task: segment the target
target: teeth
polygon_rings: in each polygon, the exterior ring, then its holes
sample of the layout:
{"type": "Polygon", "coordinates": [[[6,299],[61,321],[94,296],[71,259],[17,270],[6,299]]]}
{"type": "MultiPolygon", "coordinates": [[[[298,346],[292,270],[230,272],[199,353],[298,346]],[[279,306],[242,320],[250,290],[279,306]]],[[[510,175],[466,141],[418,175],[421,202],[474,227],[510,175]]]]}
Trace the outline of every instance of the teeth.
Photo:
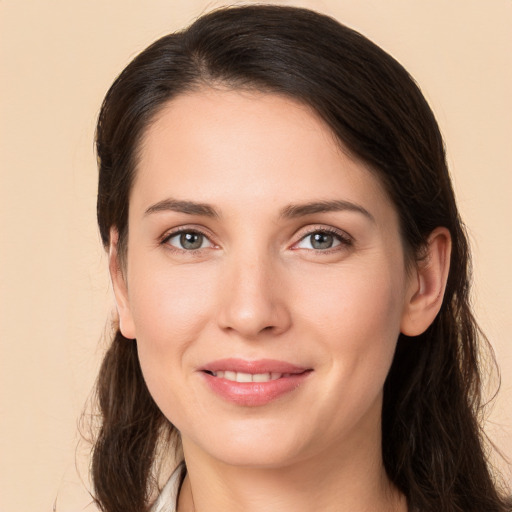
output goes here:
{"type": "Polygon", "coordinates": [[[240,372],[226,371],[218,371],[213,373],[215,377],[222,378],[232,381],[241,382],[267,382],[272,380],[276,380],[283,376],[288,376],[288,374],[276,373],[277,372],[267,373],[253,374],[240,372]]]}
{"type": "Polygon", "coordinates": [[[263,374],[253,374],[252,377],[252,381],[255,382],[267,382],[271,380],[275,380],[280,377],[280,374],[273,374],[265,373],[263,374]]]}

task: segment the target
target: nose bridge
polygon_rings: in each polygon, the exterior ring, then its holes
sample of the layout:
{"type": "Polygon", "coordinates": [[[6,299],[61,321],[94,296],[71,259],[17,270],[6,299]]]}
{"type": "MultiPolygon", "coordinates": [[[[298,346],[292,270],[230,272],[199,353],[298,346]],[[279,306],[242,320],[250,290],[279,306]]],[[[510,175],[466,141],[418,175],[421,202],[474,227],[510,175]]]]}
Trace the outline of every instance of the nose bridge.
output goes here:
{"type": "Polygon", "coordinates": [[[242,337],[253,338],[264,331],[267,332],[280,333],[287,329],[290,323],[290,318],[279,270],[279,263],[269,250],[257,248],[253,245],[231,253],[224,262],[223,277],[221,281],[221,309],[218,316],[221,328],[238,332],[242,337]]]}

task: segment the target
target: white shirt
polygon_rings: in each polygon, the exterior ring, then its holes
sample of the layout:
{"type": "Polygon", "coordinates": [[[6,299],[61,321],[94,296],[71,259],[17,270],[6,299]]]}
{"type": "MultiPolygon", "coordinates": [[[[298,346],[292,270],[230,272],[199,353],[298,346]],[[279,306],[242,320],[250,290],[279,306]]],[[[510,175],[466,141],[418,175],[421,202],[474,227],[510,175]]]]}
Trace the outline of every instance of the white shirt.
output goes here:
{"type": "Polygon", "coordinates": [[[180,464],[172,474],[156,501],[153,505],[150,512],[176,512],[178,495],[181,479],[182,481],[182,475],[185,468],[184,464],[180,464]]]}

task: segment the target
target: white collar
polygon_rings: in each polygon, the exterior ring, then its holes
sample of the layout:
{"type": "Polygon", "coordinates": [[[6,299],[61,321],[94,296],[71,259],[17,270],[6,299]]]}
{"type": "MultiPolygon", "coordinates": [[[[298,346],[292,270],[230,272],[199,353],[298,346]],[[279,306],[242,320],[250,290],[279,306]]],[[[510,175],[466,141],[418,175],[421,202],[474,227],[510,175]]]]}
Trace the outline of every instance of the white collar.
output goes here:
{"type": "Polygon", "coordinates": [[[184,463],[181,463],[174,471],[162,490],[161,493],[151,508],[150,512],[176,512],[179,489],[185,467],[184,463]]]}

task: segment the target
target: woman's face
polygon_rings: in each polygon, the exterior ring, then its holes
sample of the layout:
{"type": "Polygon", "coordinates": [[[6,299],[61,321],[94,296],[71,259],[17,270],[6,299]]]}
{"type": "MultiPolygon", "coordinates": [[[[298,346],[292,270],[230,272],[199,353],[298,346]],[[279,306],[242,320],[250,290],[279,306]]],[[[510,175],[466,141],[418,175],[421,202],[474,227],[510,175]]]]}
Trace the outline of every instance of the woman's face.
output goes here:
{"type": "Polygon", "coordinates": [[[136,338],[141,365],[149,390],[163,413],[180,430],[185,448],[231,464],[274,467],[327,454],[343,456],[368,447],[369,439],[380,445],[380,420],[382,391],[415,282],[405,271],[404,254],[396,211],[380,183],[364,165],[340,150],[327,126],[306,107],[282,96],[235,91],[202,89],[179,97],[165,106],[145,134],[130,201],[128,246],[123,275],[113,273],[123,335],[136,338]]]}

